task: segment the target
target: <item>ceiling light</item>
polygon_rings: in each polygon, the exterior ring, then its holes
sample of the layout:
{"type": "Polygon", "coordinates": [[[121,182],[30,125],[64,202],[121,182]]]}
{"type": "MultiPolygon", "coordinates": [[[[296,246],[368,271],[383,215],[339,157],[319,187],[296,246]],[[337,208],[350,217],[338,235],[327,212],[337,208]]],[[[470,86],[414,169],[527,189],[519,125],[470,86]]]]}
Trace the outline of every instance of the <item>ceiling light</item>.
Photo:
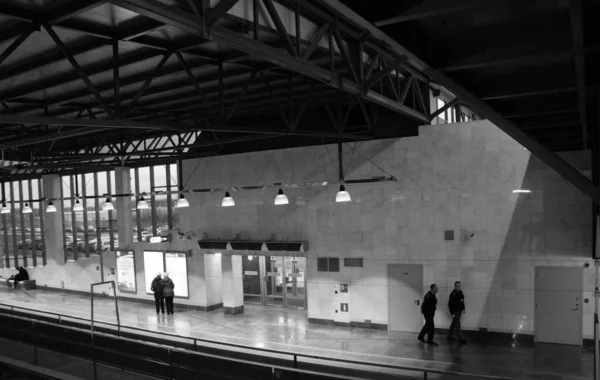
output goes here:
{"type": "Polygon", "coordinates": [[[249,255],[247,256],[249,261],[253,260],[253,256],[251,255],[249,255]]]}
{"type": "Polygon", "coordinates": [[[289,204],[289,201],[287,197],[284,193],[282,189],[280,189],[278,190],[278,194],[275,198],[274,204],[277,205],[285,205],[289,204]]]}
{"type": "Polygon", "coordinates": [[[344,185],[340,185],[340,187],[339,191],[336,195],[336,202],[339,203],[347,202],[351,202],[351,198],[349,194],[345,189],[345,187],[344,185]]]}
{"type": "Polygon", "coordinates": [[[53,213],[57,212],[57,209],[55,205],[54,206],[52,201],[49,201],[47,208],[46,207],[46,212],[49,213],[53,213]]]}
{"type": "Polygon", "coordinates": [[[222,201],[222,207],[231,207],[235,206],[235,202],[233,198],[231,197],[229,192],[226,192],[224,197],[222,201]]]}
{"type": "Polygon", "coordinates": [[[2,202],[2,206],[0,210],[0,214],[8,214],[10,213],[10,209],[6,204],[6,202],[2,202]]]}
{"type": "Polygon", "coordinates": [[[137,204],[137,209],[140,210],[145,209],[149,209],[150,207],[148,203],[144,198],[143,196],[140,196],[139,200],[137,204]]]}
{"type": "Polygon", "coordinates": [[[73,211],[76,212],[80,212],[84,211],[83,205],[81,204],[79,199],[76,199],[75,204],[73,208],[73,211]]]}
{"type": "Polygon", "coordinates": [[[531,190],[525,189],[517,189],[513,190],[513,193],[531,193],[531,190]]]}
{"type": "Polygon", "coordinates": [[[107,197],[105,204],[103,206],[102,212],[112,211],[114,210],[114,206],[112,202],[110,197],[107,197]]]}
{"type": "Polygon", "coordinates": [[[25,205],[22,211],[25,214],[29,214],[33,213],[33,211],[31,207],[30,208],[29,203],[25,203],[25,205]]]}
{"type": "Polygon", "coordinates": [[[189,201],[186,199],[185,199],[183,194],[181,192],[179,195],[179,198],[176,203],[176,208],[180,208],[189,207],[189,201]]]}
{"type": "Polygon", "coordinates": [[[215,257],[221,257],[221,253],[214,253],[215,257]]]}

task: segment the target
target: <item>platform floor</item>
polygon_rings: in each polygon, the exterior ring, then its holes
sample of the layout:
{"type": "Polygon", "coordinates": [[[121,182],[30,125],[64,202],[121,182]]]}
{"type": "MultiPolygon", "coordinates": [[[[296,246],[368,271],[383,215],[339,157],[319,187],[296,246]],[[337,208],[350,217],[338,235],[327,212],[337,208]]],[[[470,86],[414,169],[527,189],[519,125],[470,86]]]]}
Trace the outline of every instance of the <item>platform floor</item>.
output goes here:
{"type": "MultiPolygon", "coordinates": [[[[176,309],[174,317],[157,316],[153,306],[135,302],[119,301],[119,312],[122,325],[141,328],[150,331],[162,331],[184,336],[283,350],[335,358],[342,358],[381,363],[432,368],[484,375],[504,376],[521,379],[568,380],[593,379],[593,353],[589,348],[546,344],[525,345],[521,344],[506,345],[470,340],[465,347],[448,341],[442,336],[436,337],[440,347],[431,348],[417,341],[414,334],[345,327],[327,326],[307,323],[307,311],[246,305],[244,314],[233,316],[225,316],[222,309],[209,312],[176,309]]],[[[90,296],[40,290],[29,291],[0,289],[0,303],[86,318],[90,316],[90,296]]],[[[113,300],[101,297],[94,302],[95,318],[109,322],[116,322],[113,300]]]]}

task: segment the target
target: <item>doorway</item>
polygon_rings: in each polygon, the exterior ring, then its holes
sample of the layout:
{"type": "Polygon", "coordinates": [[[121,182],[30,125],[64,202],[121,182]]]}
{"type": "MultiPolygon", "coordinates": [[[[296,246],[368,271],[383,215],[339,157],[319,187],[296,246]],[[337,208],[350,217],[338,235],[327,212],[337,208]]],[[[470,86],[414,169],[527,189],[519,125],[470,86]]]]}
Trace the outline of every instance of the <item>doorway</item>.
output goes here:
{"type": "Polygon", "coordinates": [[[253,256],[249,255],[242,258],[243,270],[244,303],[257,304],[265,306],[274,306],[306,309],[306,257],[282,256],[253,256]]]}
{"type": "Polygon", "coordinates": [[[417,332],[421,330],[423,322],[420,310],[421,299],[423,296],[423,265],[388,264],[388,329],[392,331],[417,332]]]}
{"type": "Polygon", "coordinates": [[[582,345],[583,316],[582,311],[583,268],[573,267],[536,267],[535,278],[535,316],[534,333],[536,342],[576,345],[582,345]]]}

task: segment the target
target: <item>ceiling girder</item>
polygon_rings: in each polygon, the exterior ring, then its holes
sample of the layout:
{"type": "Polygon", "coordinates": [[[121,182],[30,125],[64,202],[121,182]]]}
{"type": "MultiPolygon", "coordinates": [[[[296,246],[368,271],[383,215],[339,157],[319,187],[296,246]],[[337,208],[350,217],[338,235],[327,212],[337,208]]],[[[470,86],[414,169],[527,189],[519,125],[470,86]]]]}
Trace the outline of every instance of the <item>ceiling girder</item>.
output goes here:
{"type": "MultiPolygon", "coordinates": [[[[428,116],[375,91],[371,90],[362,95],[362,85],[354,81],[340,76],[295,56],[272,48],[258,41],[254,41],[240,34],[217,25],[213,30],[211,36],[213,40],[220,42],[252,56],[272,63],[286,69],[300,74],[326,84],[339,90],[355,95],[362,96],[366,100],[423,122],[428,122],[428,116]]],[[[114,3],[150,18],[199,34],[204,35],[203,20],[202,18],[166,5],[155,0],[115,0],[114,3]]]]}
{"type": "Polygon", "coordinates": [[[480,116],[489,120],[555,170],[584,194],[595,202],[600,202],[600,188],[594,184],[586,177],[551,151],[526,134],[514,123],[506,119],[474,94],[461,86],[441,71],[432,69],[429,65],[414,54],[410,52],[362,17],[347,7],[338,0],[322,0],[330,9],[351,22],[369,32],[372,37],[383,41],[399,54],[407,56],[413,65],[422,70],[436,83],[446,88],[457,96],[480,116]]]}

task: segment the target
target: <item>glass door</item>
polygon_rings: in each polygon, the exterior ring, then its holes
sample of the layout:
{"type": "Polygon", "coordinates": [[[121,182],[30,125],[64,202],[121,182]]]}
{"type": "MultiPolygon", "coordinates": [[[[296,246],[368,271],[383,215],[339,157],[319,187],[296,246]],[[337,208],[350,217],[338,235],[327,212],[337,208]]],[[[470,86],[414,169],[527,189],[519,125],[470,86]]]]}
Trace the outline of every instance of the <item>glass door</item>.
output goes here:
{"type": "Polygon", "coordinates": [[[260,269],[262,263],[264,269],[264,260],[259,260],[263,258],[248,256],[242,256],[243,280],[244,302],[246,303],[263,304],[262,296],[263,292],[261,281],[261,274],[265,271],[260,269]]]}
{"type": "Polygon", "coordinates": [[[284,299],[284,290],[285,268],[283,264],[283,257],[271,256],[264,256],[265,264],[265,274],[264,278],[265,282],[265,304],[272,306],[285,306],[284,299]]]}
{"type": "Polygon", "coordinates": [[[284,257],[285,267],[286,279],[285,283],[286,299],[286,307],[302,308],[306,308],[306,257],[284,257]]]}

